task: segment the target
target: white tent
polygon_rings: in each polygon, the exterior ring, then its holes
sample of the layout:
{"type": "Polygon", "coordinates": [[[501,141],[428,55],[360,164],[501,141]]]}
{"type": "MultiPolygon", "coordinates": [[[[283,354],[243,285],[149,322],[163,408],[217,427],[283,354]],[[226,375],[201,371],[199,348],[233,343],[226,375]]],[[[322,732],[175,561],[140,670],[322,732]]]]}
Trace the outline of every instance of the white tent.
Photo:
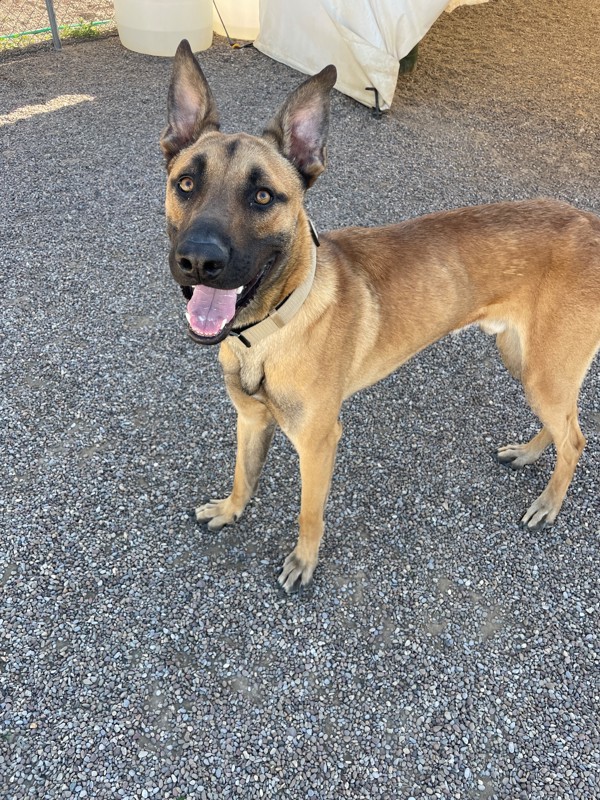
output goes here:
{"type": "Polygon", "coordinates": [[[267,55],[306,74],[315,74],[328,64],[335,64],[338,70],[337,89],[368,106],[375,106],[375,93],[365,87],[377,88],[380,108],[389,108],[393,99],[399,68],[399,62],[421,39],[444,9],[451,11],[458,5],[482,2],[487,0],[417,0],[365,0],[359,3],[352,0],[301,0],[293,5],[279,0],[260,0],[260,32],[253,45],[267,55]]]}

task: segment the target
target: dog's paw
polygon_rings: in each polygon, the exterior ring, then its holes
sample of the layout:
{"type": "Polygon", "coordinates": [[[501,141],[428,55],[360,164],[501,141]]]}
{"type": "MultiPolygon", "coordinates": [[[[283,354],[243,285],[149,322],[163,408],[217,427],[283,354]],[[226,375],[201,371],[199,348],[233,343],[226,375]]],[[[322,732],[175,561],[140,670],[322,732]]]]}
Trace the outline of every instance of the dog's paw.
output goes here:
{"type": "Polygon", "coordinates": [[[560,509],[560,504],[557,506],[545,492],[543,492],[531,505],[521,519],[521,524],[531,530],[536,531],[541,530],[553,523],[560,509]]]}
{"type": "Polygon", "coordinates": [[[534,462],[540,453],[532,453],[526,444],[510,444],[499,448],[496,452],[496,457],[499,462],[507,465],[512,469],[517,470],[534,462]]]}
{"type": "Polygon", "coordinates": [[[281,587],[289,594],[299,582],[300,586],[305,586],[310,582],[317,564],[317,559],[310,561],[305,558],[300,557],[298,553],[298,546],[286,557],[278,581],[281,587]]]}
{"type": "Polygon", "coordinates": [[[230,497],[223,499],[213,499],[209,502],[200,506],[195,509],[195,514],[196,520],[203,523],[207,523],[210,530],[219,530],[226,525],[234,524],[240,517],[244,508],[239,508],[232,502],[230,497]]]}

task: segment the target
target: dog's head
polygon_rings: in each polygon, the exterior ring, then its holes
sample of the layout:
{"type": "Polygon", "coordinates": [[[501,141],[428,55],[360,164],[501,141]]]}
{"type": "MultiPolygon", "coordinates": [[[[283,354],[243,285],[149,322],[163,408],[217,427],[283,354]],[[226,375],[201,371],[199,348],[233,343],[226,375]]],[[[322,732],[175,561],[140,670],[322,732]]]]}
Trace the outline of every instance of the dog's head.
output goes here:
{"type": "Polygon", "coordinates": [[[292,273],[303,253],[297,252],[309,234],[302,200],[305,193],[325,168],[330,92],[336,80],[336,67],[329,66],[296,88],[259,137],[242,134],[220,134],[218,113],[211,90],[186,40],[177,47],[168,99],[168,123],[160,143],[167,161],[166,211],[171,245],[169,260],[172,274],[188,300],[189,333],[195,341],[208,345],[222,341],[232,329],[261,319],[295,287],[292,273]]]}

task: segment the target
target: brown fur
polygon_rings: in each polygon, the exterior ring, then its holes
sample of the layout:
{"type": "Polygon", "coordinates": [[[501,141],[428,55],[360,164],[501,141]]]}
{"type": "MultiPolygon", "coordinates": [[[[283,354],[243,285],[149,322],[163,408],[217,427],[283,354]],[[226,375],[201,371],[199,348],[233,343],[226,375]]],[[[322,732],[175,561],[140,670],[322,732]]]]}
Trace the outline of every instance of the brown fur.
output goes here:
{"type": "MultiPolygon", "coordinates": [[[[214,529],[238,520],[255,490],[275,427],[279,425],[299,453],[302,486],[299,540],[285,562],[279,581],[286,590],[312,579],[323,531],[323,516],[341,430],[338,416],[342,401],[357,391],[381,379],[425,347],[454,330],[476,323],[495,336],[505,365],[523,383],[528,401],[544,426],[532,442],[501,447],[497,456],[517,468],[533,462],[551,442],[556,446],[556,465],[548,484],[522,518],[531,529],[552,523],[559,511],[585,442],[578,423],[577,402],[581,384],[600,343],[600,219],[563,203],[539,200],[456,209],[376,229],[350,228],[322,236],[313,288],[304,304],[288,325],[250,349],[231,336],[223,340],[219,353],[227,388],[238,415],[238,451],[232,493],[198,508],[196,517],[214,529]]],[[[196,62],[183,44],[176,59],[171,96],[196,94],[197,111],[186,135],[176,101],[170,105],[170,123],[162,139],[169,170],[167,210],[174,252],[181,237],[200,220],[225,218],[233,257],[276,233],[283,249],[253,301],[236,316],[237,327],[262,319],[308,275],[313,247],[302,196],[325,166],[328,97],[335,75],[330,68],[302,84],[267,127],[263,138],[218,133],[216,107],[196,62]],[[269,188],[284,198],[265,213],[249,213],[244,195],[250,172],[259,167],[269,188]],[[188,174],[199,155],[203,157],[202,190],[184,203],[173,189],[173,178],[188,174]]],[[[185,284],[174,257],[172,268],[176,279],[185,284]]]]}

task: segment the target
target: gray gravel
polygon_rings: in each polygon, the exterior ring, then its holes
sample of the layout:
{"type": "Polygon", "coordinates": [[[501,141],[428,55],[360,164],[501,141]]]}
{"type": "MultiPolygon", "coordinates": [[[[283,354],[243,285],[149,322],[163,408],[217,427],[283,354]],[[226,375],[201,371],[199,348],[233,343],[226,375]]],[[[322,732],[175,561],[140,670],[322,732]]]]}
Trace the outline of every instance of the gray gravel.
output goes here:
{"type": "MultiPolygon", "coordinates": [[[[296,457],[282,435],[276,438],[259,494],[238,525],[215,536],[193,523],[192,506],[230,486],[234,457],[233,414],[224,393],[213,349],[201,349],[186,338],[181,296],[168,275],[162,204],[164,174],[156,140],[163,124],[169,61],[128,53],[112,38],[11,60],[0,67],[1,114],[67,94],[91,95],[91,101],[0,127],[3,179],[0,259],[3,289],[1,351],[3,534],[0,549],[0,797],[25,798],[454,798],[600,798],[600,665],[598,631],[600,552],[600,372],[597,358],[581,394],[581,415],[588,444],[561,515],[553,529],[540,534],[521,530],[516,520],[548,479],[553,454],[518,475],[494,463],[493,447],[533,433],[536,426],[518,385],[505,374],[491,340],[475,330],[447,339],[381,384],[353,399],[343,410],[345,430],[327,513],[327,533],[313,587],[290,598],[277,589],[276,574],[294,540],[299,498],[296,457]]],[[[400,80],[393,112],[377,123],[363,107],[337,93],[334,97],[329,170],[310,196],[310,211],[320,228],[379,223],[464,204],[548,194],[600,213],[600,10],[591,2],[494,0],[441,17],[423,43],[417,71],[400,80]]],[[[225,129],[256,131],[300,76],[251,49],[233,51],[220,40],[201,58],[221,106],[225,129]]]]}

